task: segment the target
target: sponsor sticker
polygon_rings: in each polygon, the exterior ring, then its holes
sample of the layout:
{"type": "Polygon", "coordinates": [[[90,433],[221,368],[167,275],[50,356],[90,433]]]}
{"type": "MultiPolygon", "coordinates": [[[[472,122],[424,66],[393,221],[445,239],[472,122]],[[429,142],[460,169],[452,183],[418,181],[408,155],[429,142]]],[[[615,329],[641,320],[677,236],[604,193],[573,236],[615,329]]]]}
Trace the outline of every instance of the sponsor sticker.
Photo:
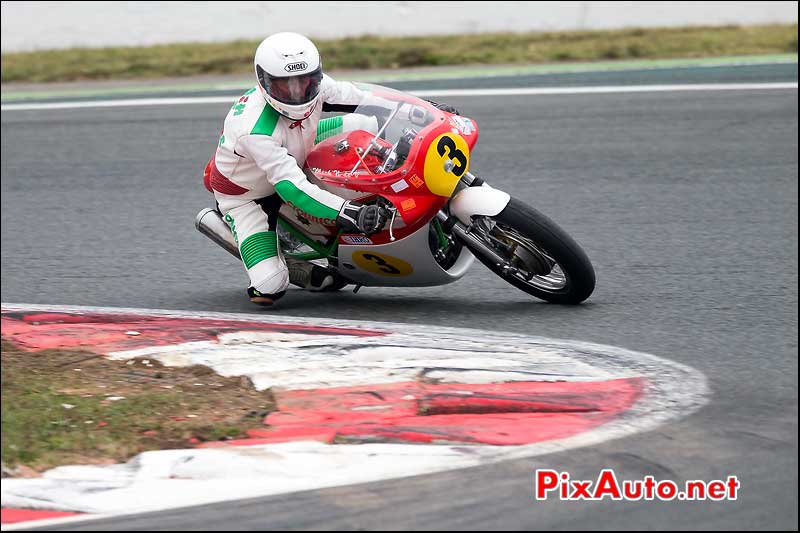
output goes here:
{"type": "Polygon", "coordinates": [[[391,189],[396,193],[398,193],[408,188],[409,186],[407,182],[403,179],[401,179],[391,185],[391,189]]]}
{"type": "Polygon", "coordinates": [[[403,211],[408,211],[414,209],[416,206],[415,200],[412,197],[401,202],[401,207],[403,211]]]}
{"type": "Polygon", "coordinates": [[[299,208],[292,203],[287,201],[286,203],[292,208],[294,209],[296,217],[305,219],[305,220],[328,226],[334,226],[336,223],[335,219],[319,217],[315,216],[304,211],[299,208]]]}
{"type": "Polygon", "coordinates": [[[308,69],[308,64],[303,61],[300,62],[296,62],[288,64],[284,67],[286,71],[291,73],[300,71],[308,69]]]}
{"type": "Polygon", "coordinates": [[[414,173],[408,181],[414,186],[414,187],[419,188],[424,184],[424,181],[415,174],[414,173]]]}
{"type": "Polygon", "coordinates": [[[464,135],[470,135],[474,133],[476,129],[474,124],[471,119],[459,116],[452,116],[450,119],[451,123],[464,135]]]}
{"type": "Polygon", "coordinates": [[[360,235],[342,235],[341,237],[342,241],[348,244],[355,245],[370,245],[374,244],[372,240],[366,236],[360,235]]]}
{"type": "Polygon", "coordinates": [[[314,167],[309,170],[316,175],[322,175],[345,178],[355,177],[359,177],[363,175],[368,174],[368,172],[364,170],[357,170],[353,172],[347,171],[343,171],[336,169],[331,170],[327,169],[323,169],[318,167],[314,167]]]}

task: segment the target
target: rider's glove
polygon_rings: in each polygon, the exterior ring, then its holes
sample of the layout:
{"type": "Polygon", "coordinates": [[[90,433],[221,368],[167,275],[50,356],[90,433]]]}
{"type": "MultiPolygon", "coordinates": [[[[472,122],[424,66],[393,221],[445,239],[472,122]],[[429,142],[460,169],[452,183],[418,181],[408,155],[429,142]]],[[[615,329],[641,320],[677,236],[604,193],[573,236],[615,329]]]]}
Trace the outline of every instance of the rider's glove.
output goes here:
{"type": "Polygon", "coordinates": [[[384,207],[376,205],[365,205],[350,201],[346,201],[339,213],[336,220],[336,225],[345,232],[356,233],[362,233],[366,235],[370,235],[380,231],[386,223],[390,215],[389,210],[384,207]]]}
{"type": "Polygon", "coordinates": [[[435,102],[431,100],[425,100],[438,109],[456,115],[460,115],[458,109],[453,106],[448,104],[435,102]]]}

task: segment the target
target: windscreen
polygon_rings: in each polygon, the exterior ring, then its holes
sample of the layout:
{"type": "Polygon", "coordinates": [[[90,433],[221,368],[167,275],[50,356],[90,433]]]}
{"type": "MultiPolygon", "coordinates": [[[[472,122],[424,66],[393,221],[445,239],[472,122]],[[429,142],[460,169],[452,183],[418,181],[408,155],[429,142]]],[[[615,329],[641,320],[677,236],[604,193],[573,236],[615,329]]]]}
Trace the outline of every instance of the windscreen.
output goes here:
{"type": "MultiPolygon", "coordinates": [[[[359,88],[370,92],[371,96],[365,99],[355,110],[356,114],[377,118],[378,129],[371,142],[361,148],[363,154],[379,154],[384,162],[377,172],[390,172],[403,163],[417,134],[434,120],[434,114],[422,101],[407,94],[383,87],[366,84],[358,84],[359,88]]],[[[352,169],[357,171],[358,165],[352,169]]]]}

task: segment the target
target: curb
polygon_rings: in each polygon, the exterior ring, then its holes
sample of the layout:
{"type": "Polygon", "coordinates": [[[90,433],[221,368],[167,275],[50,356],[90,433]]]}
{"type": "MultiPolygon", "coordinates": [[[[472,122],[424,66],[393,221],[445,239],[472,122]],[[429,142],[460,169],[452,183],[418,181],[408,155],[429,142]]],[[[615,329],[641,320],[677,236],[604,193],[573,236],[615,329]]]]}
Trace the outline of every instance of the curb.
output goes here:
{"type": "Polygon", "coordinates": [[[146,452],[119,466],[66,466],[47,471],[41,479],[4,479],[0,503],[18,527],[37,524],[21,522],[15,509],[48,507],[53,511],[109,516],[426,474],[590,445],[639,432],[693,412],[707,400],[705,377],[690,368],[657,357],[606,346],[496,332],[381,323],[264,316],[2,304],[3,337],[29,352],[53,347],[86,348],[116,360],[148,356],[166,365],[204,364],[222,375],[247,375],[258,389],[273,389],[279,409],[266,417],[264,430],[251,430],[249,440],[206,444],[193,449],[146,452]]]}

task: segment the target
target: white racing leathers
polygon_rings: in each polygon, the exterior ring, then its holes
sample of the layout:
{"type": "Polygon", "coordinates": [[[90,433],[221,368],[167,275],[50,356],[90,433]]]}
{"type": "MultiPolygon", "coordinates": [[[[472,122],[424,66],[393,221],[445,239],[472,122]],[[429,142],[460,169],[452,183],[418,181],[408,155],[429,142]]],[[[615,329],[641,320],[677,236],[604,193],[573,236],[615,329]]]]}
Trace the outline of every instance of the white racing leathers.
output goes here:
{"type": "Polygon", "coordinates": [[[311,115],[303,121],[293,121],[279,114],[267,104],[258,88],[250,89],[235,103],[226,117],[216,153],[207,170],[208,180],[224,218],[232,230],[250,279],[251,286],[261,293],[274,295],[285,290],[289,283],[288,269],[278,246],[275,215],[269,216],[258,202],[274,195],[305,213],[309,219],[332,225],[345,200],[310,183],[301,168],[317,137],[320,125],[320,135],[328,136],[343,130],[367,125],[353,124],[348,127],[347,121],[369,121],[368,117],[349,115],[327,119],[320,124],[323,103],[357,105],[369,94],[346,82],[337,82],[325,75],[321,85],[320,97],[311,115]]]}

